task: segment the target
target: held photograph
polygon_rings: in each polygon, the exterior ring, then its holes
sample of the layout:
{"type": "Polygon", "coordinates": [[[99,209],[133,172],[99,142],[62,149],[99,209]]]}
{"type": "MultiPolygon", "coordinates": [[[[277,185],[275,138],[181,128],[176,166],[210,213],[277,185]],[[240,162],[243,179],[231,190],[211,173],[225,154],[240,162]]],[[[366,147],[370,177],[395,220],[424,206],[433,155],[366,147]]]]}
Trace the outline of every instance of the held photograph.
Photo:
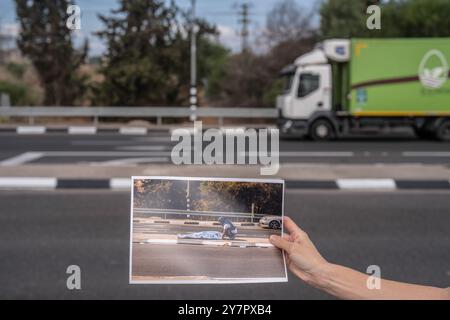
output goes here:
{"type": "Polygon", "coordinates": [[[130,258],[130,276],[129,280],[131,284],[212,283],[254,283],[287,282],[286,264],[282,251],[272,245],[269,241],[270,235],[283,235],[284,185],[283,180],[271,180],[211,178],[149,177],[133,177],[131,189],[130,258]]]}

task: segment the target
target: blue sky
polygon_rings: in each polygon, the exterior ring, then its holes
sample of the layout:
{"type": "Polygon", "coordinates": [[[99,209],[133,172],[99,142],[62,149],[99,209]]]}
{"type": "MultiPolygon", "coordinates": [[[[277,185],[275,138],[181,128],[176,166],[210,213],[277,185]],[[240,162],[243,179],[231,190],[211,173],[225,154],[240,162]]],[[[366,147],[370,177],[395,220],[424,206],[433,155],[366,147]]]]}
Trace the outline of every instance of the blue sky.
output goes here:
{"type": "MultiPolygon", "coordinates": [[[[210,22],[216,24],[221,32],[220,41],[225,45],[234,51],[239,50],[240,46],[238,17],[235,5],[243,2],[243,0],[197,0],[197,11],[198,15],[204,17],[210,22]]],[[[77,36],[78,43],[87,36],[89,38],[91,50],[90,55],[96,55],[100,54],[104,51],[104,46],[98,38],[91,33],[103,27],[97,18],[97,14],[108,14],[111,9],[117,7],[117,1],[111,0],[76,0],[82,11],[82,30],[77,36]]],[[[278,0],[248,0],[251,5],[250,14],[251,23],[250,27],[253,37],[264,27],[267,14],[278,0]]],[[[3,30],[12,33],[17,32],[15,17],[14,0],[0,0],[0,22],[3,26],[3,30]]],[[[309,12],[319,0],[295,0],[299,5],[309,12]]],[[[190,8],[190,0],[177,0],[175,2],[182,8],[190,8]]]]}

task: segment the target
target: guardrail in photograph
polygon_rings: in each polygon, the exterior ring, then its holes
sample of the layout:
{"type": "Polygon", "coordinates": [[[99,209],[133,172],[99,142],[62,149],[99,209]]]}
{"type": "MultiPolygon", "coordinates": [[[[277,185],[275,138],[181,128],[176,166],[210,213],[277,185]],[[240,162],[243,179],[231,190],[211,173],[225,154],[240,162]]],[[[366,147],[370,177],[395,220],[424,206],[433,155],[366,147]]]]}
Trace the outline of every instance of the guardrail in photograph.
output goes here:
{"type": "Polygon", "coordinates": [[[211,211],[212,212],[201,211],[174,210],[170,209],[169,210],[141,208],[134,208],[134,213],[138,214],[149,215],[154,214],[159,216],[164,215],[164,219],[167,219],[167,216],[174,215],[196,216],[205,217],[219,217],[236,218],[247,219],[253,221],[255,218],[258,222],[259,219],[268,215],[260,214],[245,213],[227,212],[219,212],[211,211]]]}

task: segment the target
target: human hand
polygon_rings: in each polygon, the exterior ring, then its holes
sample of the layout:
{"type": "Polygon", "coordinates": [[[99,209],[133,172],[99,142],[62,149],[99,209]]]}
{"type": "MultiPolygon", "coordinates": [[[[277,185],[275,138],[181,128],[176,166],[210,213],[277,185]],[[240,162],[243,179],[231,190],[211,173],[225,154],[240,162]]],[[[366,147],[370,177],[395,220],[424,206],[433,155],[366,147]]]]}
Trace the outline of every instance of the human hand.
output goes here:
{"type": "Polygon", "coordinates": [[[283,237],[276,236],[274,235],[270,237],[270,242],[275,246],[284,251],[288,268],[298,277],[304,281],[312,284],[314,279],[321,271],[325,269],[328,263],[320,254],[306,233],[298,227],[292,219],[285,217],[283,220],[284,230],[287,231],[283,237]]]}

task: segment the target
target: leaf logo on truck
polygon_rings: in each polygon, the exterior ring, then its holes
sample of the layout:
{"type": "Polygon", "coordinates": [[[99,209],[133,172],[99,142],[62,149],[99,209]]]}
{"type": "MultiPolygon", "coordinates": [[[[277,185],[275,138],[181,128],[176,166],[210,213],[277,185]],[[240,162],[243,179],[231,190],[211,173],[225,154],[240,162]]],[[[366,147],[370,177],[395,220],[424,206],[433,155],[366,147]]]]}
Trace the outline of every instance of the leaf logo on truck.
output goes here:
{"type": "Polygon", "coordinates": [[[419,70],[419,78],[423,86],[427,88],[433,89],[437,89],[442,87],[448,80],[449,68],[447,60],[443,53],[438,50],[434,49],[427,52],[423,58],[420,65],[419,70]]]}

